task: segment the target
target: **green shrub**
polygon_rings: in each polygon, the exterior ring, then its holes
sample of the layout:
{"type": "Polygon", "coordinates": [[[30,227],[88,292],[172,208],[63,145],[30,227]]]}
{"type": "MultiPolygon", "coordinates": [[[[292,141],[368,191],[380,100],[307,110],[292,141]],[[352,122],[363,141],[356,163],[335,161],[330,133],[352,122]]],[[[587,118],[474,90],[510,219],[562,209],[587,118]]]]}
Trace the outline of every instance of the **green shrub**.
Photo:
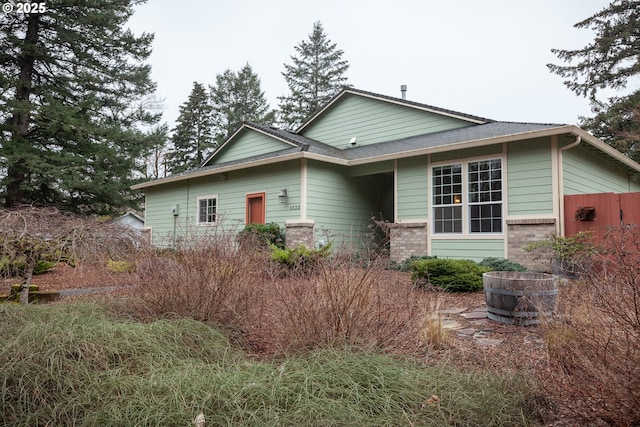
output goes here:
{"type": "Polygon", "coordinates": [[[272,245],[281,248],[285,248],[285,234],[281,227],[276,223],[272,222],[267,224],[248,224],[239,234],[240,239],[246,238],[249,236],[256,237],[260,242],[264,242],[265,247],[272,245]]]}
{"type": "Polygon", "coordinates": [[[437,256],[414,256],[416,255],[410,257],[399,263],[393,262],[392,261],[391,268],[403,272],[408,272],[412,270],[412,263],[416,261],[424,260],[429,259],[437,259],[437,256]]]}
{"type": "Polygon", "coordinates": [[[109,259],[107,262],[107,270],[113,272],[117,273],[134,272],[136,268],[135,264],[124,260],[118,261],[113,260],[109,259]]]}
{"type": "Polygon", "coordinates": [[[484,267],[473,261],[469,260],[447,259],[427,259],[412,262],[412,277],[418,286],[423,286],[426,282],[450,292],[471,292],[481,290],[483,286],[482,273],[490,271],[488,268],[484,267]]]}
{"type": "Polygon", "coordinates": [[[492,257],[488,257],[479,262],[479,265],[490,269],[490,271],[505,271],[522,272],[527,270],[526,267],[518,263],[509,260],[504,258],[492,257]]]}
{"type": "Polygon", "coordinates": [[[39,260],[41,261],[38,261],[33,273],[35,275],[43,274],[58,264],[54,261],[39,260]]]}
{"type": "Polygon", "coordinates": [[[270,245],[272,251],[271,255],[271,259],[279,264],[292,268],[296,267],[305,268],[312,268],[319,259],[327,257],[331,252],[332,241],[330,243],[319,249],[310,249],[303,245],[299,245],[294,248],[281,248],[274,245],[270,245]]]}
{"type": "Polygon", "coordinates": [[[7,256],[3,256],[0,260],[0,276],[7,277],[12,277],[18,275],[23,271],[26,266],[26,262],[21,259],[11,259],[7,256]]]}
{"type": "MultiPolygon", "coordinates": [[[[0,259],[0,276],[13,277],[23,275],[26,267],[26,262],[21,258],[11,260],[11,259],[4,257],[0,259]]],[[[43,274],[55,266],[58,263],[54,261],[39,260],[32,274],[36,275],[43,274]]]]}

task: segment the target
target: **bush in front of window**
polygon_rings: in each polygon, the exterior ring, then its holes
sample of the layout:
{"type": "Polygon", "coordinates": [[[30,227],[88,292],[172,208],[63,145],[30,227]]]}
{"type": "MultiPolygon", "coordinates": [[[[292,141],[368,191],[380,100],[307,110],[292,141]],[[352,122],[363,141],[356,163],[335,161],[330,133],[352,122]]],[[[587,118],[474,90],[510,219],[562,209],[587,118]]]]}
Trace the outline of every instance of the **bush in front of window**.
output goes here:
{"type": "Polygon", "coordinates": [[[481,266],[477,263],[471,260],[457,259],[426,259],[414,261],[411,266],[412,272],[412,278],[418,287],[425,288],[430,285],[437,286],[448,292],[472,292],[482,290],[483,286],[482,274],[491,270],[489,268],[481,266]]]}
{"type": "Polygon", "coordinates": [[[528,270],[525,266],[510,260],[504,258],[494,257],[488,257],[479,262],[479,265],[490,269],[490,271],[503,271],[522,272],[528,270]]]}

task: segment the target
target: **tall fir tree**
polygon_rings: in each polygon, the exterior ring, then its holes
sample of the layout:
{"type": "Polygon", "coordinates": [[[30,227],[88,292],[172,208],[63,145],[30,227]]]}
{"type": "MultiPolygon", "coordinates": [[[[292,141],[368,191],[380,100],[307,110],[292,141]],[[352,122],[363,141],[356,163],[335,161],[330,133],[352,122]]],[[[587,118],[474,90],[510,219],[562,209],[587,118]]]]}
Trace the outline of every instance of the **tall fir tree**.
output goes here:
{"type": "Polygon", "coordinates": [[[180,113],[171,138],[172,146],[167,155],[167,169],[172,175],[200,166],[206,157],[214,147],[212,112],[209,96],[203,84],[194,81],[192,90],[187,100],[179,108],[180,113]]]}
{"type": "Polygon", "coordinates": [[[594,118],[581,118],[581,126],[637,161],[640,160],[640,91],[636,88],[631,93],[600,100],[599,95],[603,89],[612,89],[618,91],[625,89],[631,80],[640,76],[640,0],[614,0],[606,8],[573,26],[577,28],[591,28],[596,34],[594,41],[581,49],[571,50],[552,49],[552,50],[565,65],[548,64],[550,71],[565,78],[564,84],[578,95],[587,97],[591,102],[594,118]]]}
{"type": "Polygon", "coordinates": [[[239,72],[228,70],[216,76],[216,83],[210,87],[210,91],[213,108],[216,144],[221,144],[242,122],[250,122],[267,125],[273,124],[276,114],[271,110],[264,93],[261,89],[261,81],[250,65],[246,64],[239,72]]]}
{"type": "Polygon", "coordinates": [[[140,99],[156,90],[150,78],[150,67],[144,63],[150,54],[153,34],[135,35],[125,27],[135,8],[146,0],[106,0],[98,3],[91,0],[51,0],[35,4],[37,11],[28,14],[0,13],[0,194],[7,208],[23,204],[54,205],[66,210],[83,213],[109,213],[136,202],[129,188],[139,174],[135,160],[147,148],[148,138],[142,129],[159,121],[159,115],[147,110],[140,99]]]}
{"type": "Polygon", "coordinates": [[[346,73],[349,67],[348,61],[341,59],[344,52],[328,39],[320,22],[315,22],[308,41],[303,41],[295,47],[297,55],[291,56],[292,64],[285,64],[285,70],[282,74],[289,88],[290,95],[279,97],[279,110],[280,120],[286,127],[293,129],[300,125],[341,90],[347,83],[346,73]]]}

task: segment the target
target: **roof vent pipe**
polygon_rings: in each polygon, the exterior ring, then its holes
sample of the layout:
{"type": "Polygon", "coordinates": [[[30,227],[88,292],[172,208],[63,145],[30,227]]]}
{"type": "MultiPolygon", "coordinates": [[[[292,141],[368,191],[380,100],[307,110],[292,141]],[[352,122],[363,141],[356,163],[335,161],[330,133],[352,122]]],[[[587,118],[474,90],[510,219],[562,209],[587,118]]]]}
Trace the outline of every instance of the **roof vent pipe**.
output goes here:
{"type": "Polygon", "coordinates": [[[406,100],[406,97],[407,85],[401,85],[401,89],[402,99],[405,100],[406,100]]]}

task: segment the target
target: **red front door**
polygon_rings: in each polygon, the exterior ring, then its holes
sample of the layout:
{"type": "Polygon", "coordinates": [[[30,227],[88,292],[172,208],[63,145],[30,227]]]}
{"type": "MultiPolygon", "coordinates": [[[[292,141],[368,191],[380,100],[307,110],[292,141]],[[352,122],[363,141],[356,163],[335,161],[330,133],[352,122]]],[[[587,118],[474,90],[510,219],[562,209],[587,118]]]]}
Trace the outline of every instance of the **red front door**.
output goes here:
{"type": "Polygon", "coordinates": [[[246,195],[246,224],[251,224],[255,223],[260,224],[265,224],[265,193],[254,193],[246,195]]]}

